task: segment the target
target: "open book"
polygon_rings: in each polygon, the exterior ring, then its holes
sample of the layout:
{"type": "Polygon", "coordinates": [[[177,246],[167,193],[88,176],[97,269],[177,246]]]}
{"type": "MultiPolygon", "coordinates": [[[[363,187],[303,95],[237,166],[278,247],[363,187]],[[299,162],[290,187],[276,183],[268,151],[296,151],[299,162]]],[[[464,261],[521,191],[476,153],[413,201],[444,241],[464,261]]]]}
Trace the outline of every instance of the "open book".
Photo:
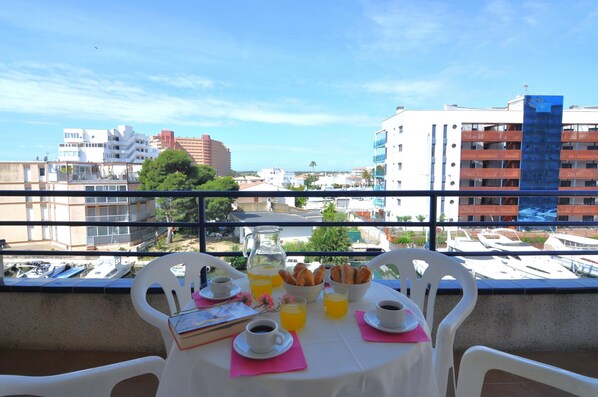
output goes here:
{"type": "Polygon", "coordinates": [[[211,307],[183,313],[169,318],[169,326],[178,347],[182,350],[197,346],[235,335],[243,331],[246,324],[256,316],[259,312],[239,301],[216,305],[211,307]]]}

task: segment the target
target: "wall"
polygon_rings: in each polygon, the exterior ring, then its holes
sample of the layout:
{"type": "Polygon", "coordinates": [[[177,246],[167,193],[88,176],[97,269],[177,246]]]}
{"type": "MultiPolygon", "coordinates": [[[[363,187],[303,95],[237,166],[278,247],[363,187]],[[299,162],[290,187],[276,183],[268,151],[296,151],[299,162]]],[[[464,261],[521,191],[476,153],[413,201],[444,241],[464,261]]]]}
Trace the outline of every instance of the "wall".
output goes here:
{"type": "MultiPolygon", "coordinates": [[[[0,348],[126,351],[161,353],[163,343],[159,332],[138,317],[131,303],[129,293],[50,293],[28,292],[0,292],[0,348]]],[[[598,331],[594,317],[590,315],[598,305],[598,293],[567,293],[563,294],[504,294],[480,295],[475,310],[458,330],[455,345],[456,350],[462,350],[471,345],[482,344],[505,350],[577,350],[598,346],[598,331]]],[[[437,298],[436,319],[441,318],[458,299],[458,295],[442,295],[437,298]]],[[[150,295],[151,304],[161,306],[161,294],[150,295]]]]}

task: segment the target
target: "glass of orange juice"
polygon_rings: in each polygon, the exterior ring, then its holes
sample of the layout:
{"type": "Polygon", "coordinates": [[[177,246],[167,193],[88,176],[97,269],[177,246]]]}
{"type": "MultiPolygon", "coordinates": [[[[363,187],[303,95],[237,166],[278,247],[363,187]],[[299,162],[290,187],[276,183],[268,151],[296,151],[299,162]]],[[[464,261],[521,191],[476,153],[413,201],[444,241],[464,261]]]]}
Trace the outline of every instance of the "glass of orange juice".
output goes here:
{"type": "Polygon", "coordinates": [[[339,285],[334,287],[329,287],[324,289],[324,310],[326,314],[330,317],[337,319],[343,318],[347,314],[348,308],[348,289],[339,285]]]}
{"type": "Polygon", "coordinates": [[[249,278],[250,287],[252,295],[257,300],[261,295],[265,294],[272,295],[273,286],[272,285],[272,280],[269,276],[265,278],[249,278]]]}
{"type": "Polygon", "coordinates": [[[300,296],[290,295],[285,295],[282,299],[280,306],[280,318],[282,327],[288,331],[297,331],[303,328],[306,322],[306,299],[300,296]]]}

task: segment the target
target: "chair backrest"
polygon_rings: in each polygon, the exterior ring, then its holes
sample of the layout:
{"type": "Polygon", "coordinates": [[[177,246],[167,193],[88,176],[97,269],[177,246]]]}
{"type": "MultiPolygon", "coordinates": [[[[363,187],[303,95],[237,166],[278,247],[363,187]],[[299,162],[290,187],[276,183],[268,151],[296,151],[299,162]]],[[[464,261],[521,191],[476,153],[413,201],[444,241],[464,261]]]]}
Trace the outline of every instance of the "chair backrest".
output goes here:
{"type": "Polygon", "coordinates": [[[482,346],[475,346],[468,349],[464,354],[461,360],[457,389],[457,397],[480,397],[485,375],[487,371],[495,369],[507,372],[538,382],[549,385],[577,396],[588,397],[598,396],[598,379],[585,376],[556,367],[482,346]]]}
{"type": "Polygon", "coordinates": [[[408,297],[416,303],[424,315],[429,328],[431,331],[434,323],[434,309],[437,292],[440,280],[446,276],[453,278],[459,283],[463,293],[459,301],[438,325],[434,347],[434,365],[439,386],[440,396],[445,396],[450,372],[455,386],[454,373],[453,347],[456,330],[473,310],[477,300],[477,287],[474,279],[469,271],[454,259],[438,252],[415,248],[407,248],[395,250],[381,254],[371,259],[367,266],[374,270],[386,265],[395,265],[399,272],[400,292],[408,297]],[[416,270],[415,263],[427,265],[420,277],[416,270]]]}
{"type": "Polygon", "coordinates": [[[137,313],[145,321],[159,329],[162,335],[167,354],[174,343],[168,325],[168,317],[175,314],[192,300],[192,292],[200,289],[200,277],[201,271],[204,267],[217,268],[232,278],[236,279],[247,277],[245,273],[240,272],[224,261],[209,254],[194,252],[183,252],[169,254],[155,259],[143,267],[135,276],[131,289],[131,299],[137,313]],[[158,285],[163,289],[168,305],[169,313],[164,313],[150,305],[147,299],[147,290],[154,285],[158,285]],[[171,270],[176,265],[185,265],[184,277],[179,280],[171,270]]]}
{"type": "Polygon", "coordinates": [[[87,397],[109,397],[114,387],[123,380],[146,374],[153,374],[160,380],[166,360],[157,356],[150,356],[94,368],[56,375],[42,376],[0,375],[0,396],[13,395],[29,395],[45,397],[79,397],[83,395],[87,397]]]}

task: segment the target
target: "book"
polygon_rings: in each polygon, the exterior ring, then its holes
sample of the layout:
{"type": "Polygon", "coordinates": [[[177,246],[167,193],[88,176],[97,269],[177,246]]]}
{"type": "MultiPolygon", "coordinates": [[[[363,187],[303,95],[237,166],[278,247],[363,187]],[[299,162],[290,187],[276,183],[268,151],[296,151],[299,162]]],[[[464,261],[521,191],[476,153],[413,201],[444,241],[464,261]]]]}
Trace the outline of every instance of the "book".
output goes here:
{"type": "Polygon", "coordinates": [[[212,307],[201,309],[169,317],[169,327],[176,343],[179,349],[183,350],[198,346],[235,335],[243,331],[247,323],[253,319],[259,312],[239,301],[216,305],[212,307]]]}

